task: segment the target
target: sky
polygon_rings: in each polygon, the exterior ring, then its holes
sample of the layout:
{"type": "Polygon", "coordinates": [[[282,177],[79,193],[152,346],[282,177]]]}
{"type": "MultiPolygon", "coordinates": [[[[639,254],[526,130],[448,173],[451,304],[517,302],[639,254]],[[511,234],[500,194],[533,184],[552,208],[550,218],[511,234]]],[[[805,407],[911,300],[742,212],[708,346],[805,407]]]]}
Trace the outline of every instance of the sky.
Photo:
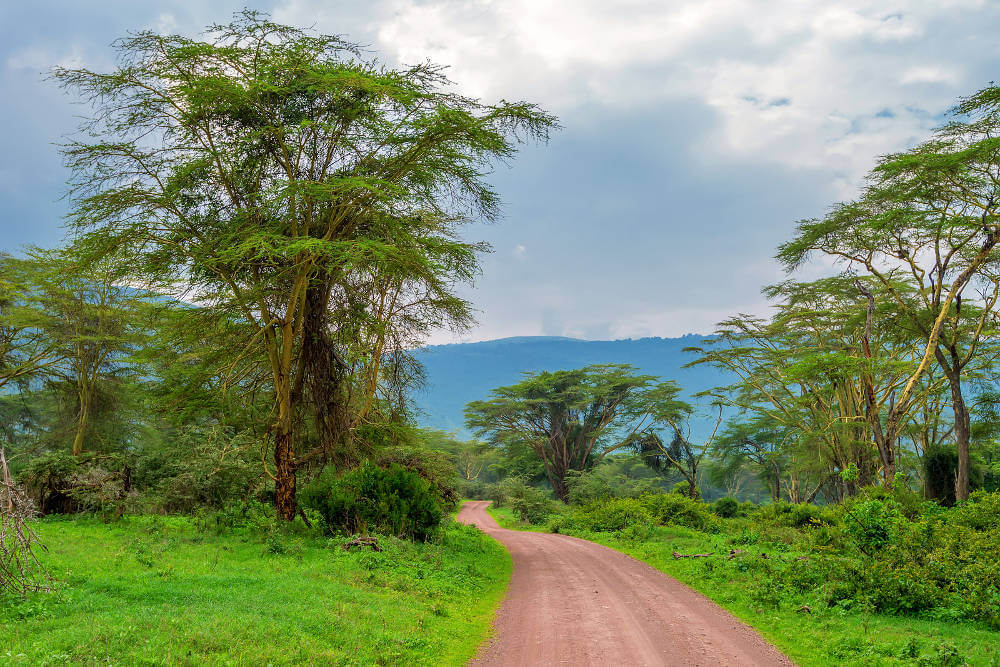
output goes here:
{"type": "MultiPolygon", "coordinates": [[[[520,335],[553,335],[602,340],[710,332],[718,321],[737,313],[766,313],[761,287],[786,278],[772,256],[799,219],[820,216],[834,203],[852,197],[879,155],[908,148],[927,137],[957,99],[987,85],[1000,74],[1000,3],[969,0],[846,2],[791,0],[367,0],[274,0],[251,5],[282,22],[350,38],[393,67],[429,60],[446,66],[457,91],[488,101],[530,100],[559,117],[561,128],[546,145],[525,145],[513,163],[489,175],[505,204],[501,222],[468,226],[467,238],[491,243],[495,251],[483,258],[483,275],[462,293],[476,305],[480,325],[465,333],[436,332],[429,342],[473,341],[520,335]]],[[[83,109],[44,76],[53,65],[78,65],[105,71],[115,64],[111,41],[141,28],[193,36],[248,4],[244,2],[190,0],[17,3],[0,1],[0,159],[0,251],[14,251],[26,244],[53,246],[62,242],[66,176],[56,144],[75,129],[83,109]]],[[[829,269],[816,264],[796,275],[804,280],[829,269]]]]}

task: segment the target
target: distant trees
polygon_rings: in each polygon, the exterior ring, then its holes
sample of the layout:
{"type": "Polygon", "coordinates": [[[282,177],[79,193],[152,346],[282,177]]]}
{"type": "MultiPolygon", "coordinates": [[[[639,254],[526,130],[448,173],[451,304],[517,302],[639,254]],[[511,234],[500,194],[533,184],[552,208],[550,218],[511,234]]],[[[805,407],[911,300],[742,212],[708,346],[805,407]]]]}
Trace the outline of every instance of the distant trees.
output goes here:
{"type": "Polygon", "coordinates": [[[558,498],[565,501],[570,496],[566,478],[569,471],[582,471],[612,452],[629,446],[658,421],[675,418],[689,407],[675,399],[680,389],[672,382],[657,383],[653,376],[638,374],[632,366],[619,364],[589,366],[581,369],[530,374],[519,384],[494,389],[490,400],[470,402],[466,408],[466,424],[480,436],[494,442],[510,438],[526,443],[543,463],[548,480],[558,498]]]}
{"type": "Polygon", "coordinates": [[[378,408],[414,378],[405,350],[432,327],[465,325],[471,320],[468,304],[453,292],[454,285],[475,275],[482,246],[462,241],[455,230],[472,216],[495,218],[500,200],[483,177],[492,164],[512,158],[519,140],[545,138],[555,119],[527,103],[487,105],[447,91],[442,69],[427,63],[395,71],[360,58],[360,48],[342,39],[276,24],[257,12],[244,11],[231,24],[212,26],[206,41],[142,32],[117,42],[121,66],[110,72],[57,67],[53,78],[94,107],[81,139],[67,144],[65,154],[73,175],[73,223],[83,257],[116,257],[143,285],[185,297],[226,324],[227,338],[212,343],[240,351],[230,364],[240,367],[242,355],[265,368],[267,373],[246,372],[272,396],[269,431],[277,507],[284,520],[295,516],[296,469],[336,451],[349,456],[353,434],[380,420],[378,408]],[[302,421],[311,412],[311,429],[302,421]]]}

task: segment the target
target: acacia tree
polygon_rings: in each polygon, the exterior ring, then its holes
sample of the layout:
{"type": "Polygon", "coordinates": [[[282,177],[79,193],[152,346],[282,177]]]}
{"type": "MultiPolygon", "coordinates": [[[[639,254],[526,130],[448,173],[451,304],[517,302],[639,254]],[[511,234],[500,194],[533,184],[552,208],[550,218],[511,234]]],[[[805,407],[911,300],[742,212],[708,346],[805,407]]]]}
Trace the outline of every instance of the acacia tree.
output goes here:
{"type": "MultiPolygon", "coordinates": [[[[190,300],[240,325],[241,337],[228,343],[264,358],[274,405],[269,425],[278,515],[289,521],[295,514],[295,470],[314,454],[297,451],[296,418],[310,377],[317,380],[315,396],[324,396],[340,365],[325,336],[343,323],[329,320],[330,297],[340,288],[351,292],[363,267],[381,266],[383,276],[407,266],[409,276],[438,277],[446,289],[469,271],[438,259],[413,237],[423,233],[414,220],[427,215],[455,226],[473,217],[492,219],[498,215],[499,199],[483,178],[493,163],[511,158],[523,138],[544,139],[555,120],[531,104],[503,102],[493,107],[448,91],[441,68],[427,63],[395,71],[361,59],[359,48],[344,40],[273,23],[260,13],[244,10],[231,24],[211,26],[203,40],[141,32],[116,43],[121,64],[111,73],[57,67],[54,78],[91,104],[95,112],[83,128],[84,138],[65,146],[74,201],[72,224],[93,257],[117,252],[150,287],[185,293],[190,300]]],[[[439,256],[448,245],[461,257],[472,249],[444,233],[425,235],[439,256]]],[[[448,324],[449,314],[439,312],[428,324],[448,324]]]]}
{"type": "Polygon", "coordinates": [[[77,457],[93,445],[88,439],[97,436],[93,418],[98,416],[100,399],[106,399],[104,416],[119,411],[114,403],[116,398],[121,398],[123,384],[133,375],[131,353],[142,345],[149,332],[149,323],[142,319],[147,301],[146,294],[119,283],[122,272],[109,262],[97,262],[83,268],[72,261],[72,250],[52,251],[33,249],[29,256],[40,301],[49,318],[43,333],[54,345],[59,361],[48,369],[48,383],[55,386],[57,381],[70,390],[73,417],[71,453],[77,457]]]}
{"type": "Polygon", "coordinates": [[[566,502],[570,493],[565,479],[569,471],[583,471],[613,451],[629,446],[635,437],[653,423],[657,405],[654,399],[668,394],[675,398],[678,388],[672,381],[656,384],[653,376],[637,374],[632,366],[620,364],[586,366],[581,369],[530,374],[519,384],[493,389],[490,400],[470,402],[465,408],[466,424],[480,436],[496,443],[512,438],[526,443],[543,462],[547,477],[557,497],[566,502]]]}
{"type": "MultiPolygon", "coordinates": [[[[706,393],[752,417],[746,425],[770,437],[780,437],[780,442],[767,444],[768,449],[776,447],[781,451],[781,475],[776,474],[778,459],[770,455],[768,477],[773,494],[785,483],[791,498],[812,498],[825,485],[838,482],[837,473],[852,464],[858,467],[861,485],[873,482],[879,462],[883,471],[894,471],[897,443],[886,439],[881,423],[915,363],[913,336],[891,324],[895,319],[895,305],[882,302],[874,312],[866,294],[873,290],[884,294],[877,284],[842,276],[807,283],[787,282],[764,289],[767,296],[778,300],[770,320],[743,316],[727,319],[703,347],[690,348],[701,356],[691,364],[710,363],[726,369],[739,378],[737,383],[706,393]]],[[[762,445],[758,436],[748,438],[746,450],[739,443],[750,434],[738,429],[725,437],[739,451],[749,452],[762,445]]],[[[923,382],[915,396],[925,396],[936,384],[923,382]]]]}
{"type": "Polygon", "coordinates": [[[631,439],[631,446],[647,466],[661,475],[672,469],[679,472],[688,485],[687,490],[688,496],[693,499],[699,498],[700,465],[710,450],[722,420],[722,410],[720,405],[719,414],[711,436],[703,443],[692,442],[690,421],[691,413],[690,407],[675,400],[680,388],[671,387],[673,395],[666,401],[656,401],[653,424],[631,439]],[[665,444],[662,434],[665,430],[669,438],[669,444],[665,444]]]}
{"type": "Polygon", "coordinates": [[[46,332],[53,325],[53,319],[45,310],[39,296],[36,268],[30,262],[0,253],[0,392],[8,391],[12,386],[24,385],[41,372],[60,361],[58,345],[46,332]]]}
{"type": "MultiPolygon", "coordinates": [[[[856,201],[839,204],[825,218],[800,221],[795,239],[781,246],[777,257],[791,271],[816,252],[832,256],[875,277],[922,337],[920,358],[898,393],[885,419],[884,438],[891,446],[903,431],[905,419],[919,397],[920,380],[935,359],[941,364],[952,391],[956,436],[960,461],[956,488],[961,498],[968,497],[969,421],[961,386],[963,366],[973,356],[989,313],[996,304],[996,280],[990,276],[998,258],[996,251],[1000,223],[1000,88],[989,87],[962,101],[952,110],[956,119],[937,130],[932,139],[911,150],[883,157],[868,177],[866,189],[856,201]],[[966,319],[968,326],[954,330],[963,321],[956,319],[964,297],[969,302],[976,286],[983,289],[978,305],[982,317],[966,319]],[[918,299],[910,299],[895,287],[904,275],[918,287],[918,299]]],[[[891,486],[892,464],[885,467],[885,484],[891,486]]]]}

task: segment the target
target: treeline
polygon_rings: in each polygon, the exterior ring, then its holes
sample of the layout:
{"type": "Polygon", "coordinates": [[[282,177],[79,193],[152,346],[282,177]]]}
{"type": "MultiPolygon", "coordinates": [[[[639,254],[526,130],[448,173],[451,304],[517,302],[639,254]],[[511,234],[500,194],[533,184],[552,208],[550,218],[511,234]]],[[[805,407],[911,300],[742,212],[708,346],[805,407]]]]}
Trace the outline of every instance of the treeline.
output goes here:
{"type": "Polygon", "coordinates": [[[870,486],[915,488],[945,504],[967,500],[973,488],[1000,488],[1000,461],[997,371],[1000,337],[996,308],[1000,285],[997,244],[1000,222],[1000,88],[992,86],[958,102],[946,123],[915,148],[879,159],[857,199],[835,205],[825,217],[800,221],[793,238],[779,248],[777,258],[790,273],[817,256],[837,271],[814,281],[789,280],[763,289],[772,306],[770,316],[737,315],[719,324],[715,333],[692,351],[691,365],[712,364],[734,378],[733,383],[699,395],[717,428],[710,439],[692,439],[686,423],[696,408],[678,399],[678,387],[621,365],[537,374],[514,386],[495,389],[489,400],[470,403],[466,422],[483,438],[503,448],[511,439],[528,443],[544,466],[549,485],[560,499],[568,500],[567,473],[587,471],[613,453],[631,449],[655,469],[669,470],[685,480],[689,496],[696,497],[710,467],[717,481],[750,477],[764,488],[772,501],[839,502],[870,486]]]}
{"type": "Polygon", "coordinates": [[[300,477],[326,480],[327,499],[314,503],[349,523],[376,519],[338,514],[330,497],[398,486],[419,494],[421,482],[431,485],[438,504],[454,503],[453,480],[434,476],[438,461],[415,428],[408,393],[423,377],[411,352],[432,329],[468,327],[472,308],[455,290],[475,277],[486,245],[465,241],[458,232],[467,221],[496,219],[501,201],[486,179],[491,169],[512,159],[520,142],[545,140],[556,119],[529,103],[484,104],[454,92],[440,67],[427,63],[393,70],[368,57],[361,47],[336,37],[276,24],[260,13],[245,10],[227,25],[211,25],[202,40],[142,31],[116,42],[118,66],[107,72],[57,66],[50,77],[90,109],[77,136],[62,147],[71,175],[67,246],[0,259],[0,436],[16,475],[42,511],[173,511],[257,500],[272,503],[282,520],[305,516],[299,502],[300,477]],[[361,471],[343,483],[318,474],[325,468],[361,471]]]}

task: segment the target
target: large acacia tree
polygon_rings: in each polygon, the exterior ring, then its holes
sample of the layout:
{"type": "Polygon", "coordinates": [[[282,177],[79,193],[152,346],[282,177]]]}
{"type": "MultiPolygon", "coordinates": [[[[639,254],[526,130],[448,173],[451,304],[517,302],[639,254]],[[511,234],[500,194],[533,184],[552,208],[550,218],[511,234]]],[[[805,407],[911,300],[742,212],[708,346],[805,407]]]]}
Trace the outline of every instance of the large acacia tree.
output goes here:
{"type": "Polygon", "coordinates": [[[479,435],[495,443],[511,439],[527,444],[544,464],[546,475],[557,497],[568,500],[567,472],[586,469],[611,452],[633,445],[636,438],[670,415],[689,410],[688,406],[675,399],[680,390],[674,382],[656,383],[656,377],[638,374],[629,364],[590,365],[581,369],[530,374],[518,384],[495,388],[489,400],[469,402],[465,410],[467,425],[479,435]]]}
{"type": "MultiPolygon", "coordinates": [[[[270,430],[277,508],[283,519],[295,514],[295,471],[313,453],[302,451],[296,428],[302,401],[312,395],[320,419],[342,392],[342,371],[353,366],[333,349],[333,332],[360,328],[329,317],[333,298],[385,305],[396,294],[432,293],[415,322],[419,328],[468,322],[468,304],[449,293],[455,282],[475,274],[477,247],[459,240],[454,229],[469,218],[496,218],[500,200],[484,179],[491,166],[513,156],[519,139],[544,138],[555,120],[529,103],[484,104],[451,92],[440,67],[427,63],[394,70],[362,58],[359,48],[343,39],[276,24],[260,13],[244,11],[229,24],[211,26],[202,40],[142,31],[116,43],[120,64],[110,73],[57,67],[54,78],[93,106],[80,138],[65,147],[75,205],[71,220],[84,248],[95,256],[114,255],[150,287],[170,290],[235,323],[229,345],[263,359],[273,399],[270,430]],[[388,280],[365,281],[372,272],[388,280]]],[[[368,366],[361,395],[350,394],[351,409],[366,414],[378,385],[375,366],[368,366]]],[[[388,332],[386,308],[379,323],[369,309],[345,309],[340,316],[368,319],[367,333],[388,332]]],[[[324,429],[357,428],[357,421],[339,420],[324,429]]]]}

